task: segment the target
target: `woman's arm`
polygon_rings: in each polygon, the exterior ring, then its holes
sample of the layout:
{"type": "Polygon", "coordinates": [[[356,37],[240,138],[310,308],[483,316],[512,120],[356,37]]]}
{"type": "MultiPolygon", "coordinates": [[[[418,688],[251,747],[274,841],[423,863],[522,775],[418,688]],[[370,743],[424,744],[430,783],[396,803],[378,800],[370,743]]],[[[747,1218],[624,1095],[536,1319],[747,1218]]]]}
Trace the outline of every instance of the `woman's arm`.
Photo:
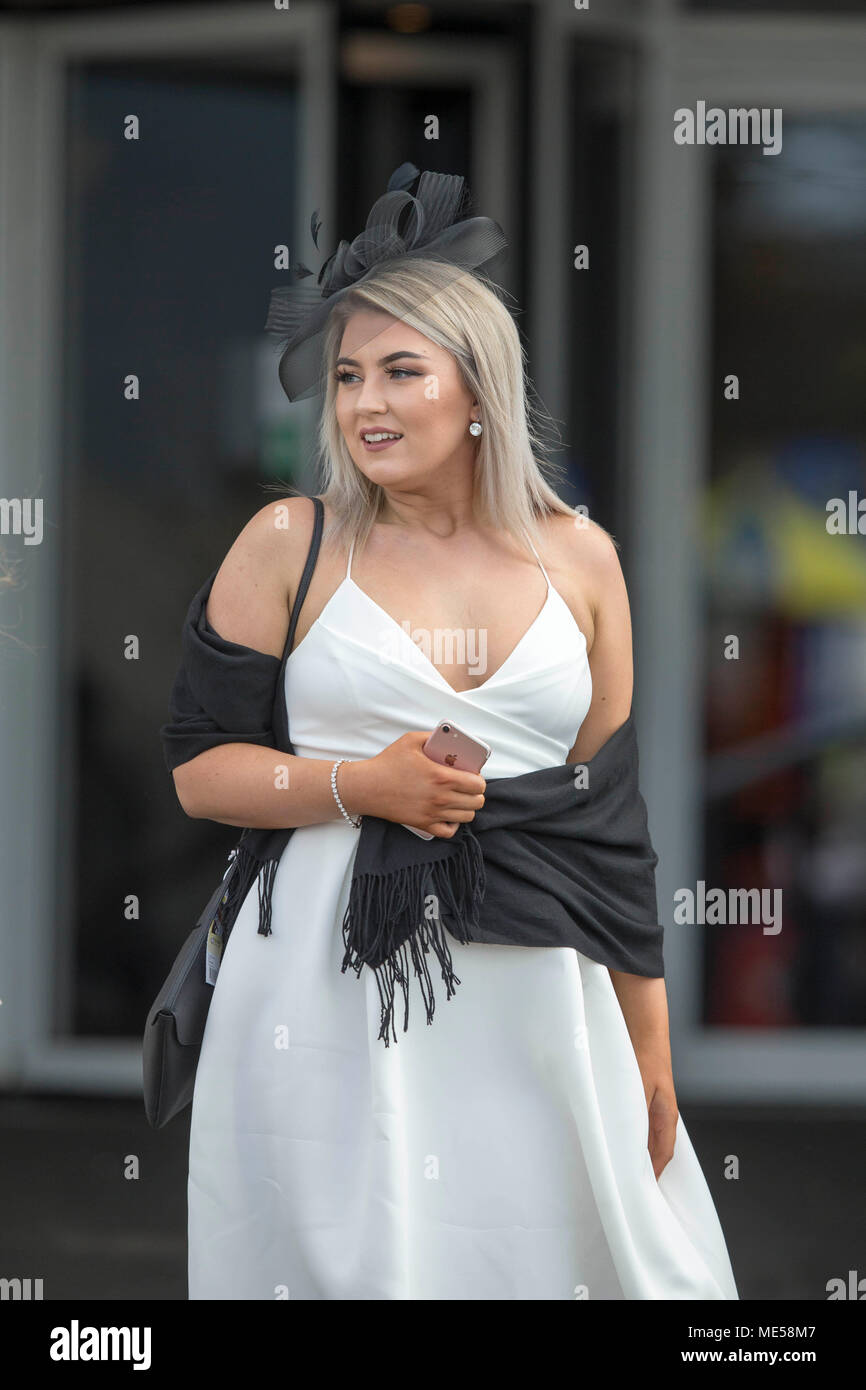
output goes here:
{"type": "Polygon", "coordinates": [[[664,978],[647,978],[611,970],[610,974],[626,1023],[638,1063],[644,1088],[649,1120],[648,1148],[657,1178],[673,1155],[678,1114],[671,1060],[666,990],[664,978]]]}
{"type": "MultiPolygon", "coordinates": [[[[229,742],[210,749],[174,768],[173,777],[180,804],[189,816],[241,827],[286,828],[342,818],[329,786],[332,761],[304,759],[262,745],[229,742]]],[[[288,631],[292,575],[299,581],[312,531],[313,509],[308,500],[291,498],[267,505],[253,516],[233,544],[214,579],[206,610],[207,623],[225,639],[281,659],[288,631]],[[288,509],[289,527],[277,529],[277,505],[288,509]]],[[[356,813],[344,790],[346,765],[337,770],[338,789],[349,814],[356,813]]]]}
{"type": "Polygon", "coordinates": [[[628,596],[616,548],[605,531],[591,522],[584,527],[572,528],[568,543],[572,559],[571,570],[592,614],[593,632],[588,656],[592,680],[592,703],[566,762],[588,762],[606,741],[626,720],[631,710],[633,689],[632,629],[628,596]]]}
{"type": "MultiPolygon", "coordinates": [[[[631,711],[633,688],[632,632],[628,597],[616,548],[605,531],[591,523],[586,528],[575,528],[568,542],[575,557],[579,581],[593,614],[594,631],[589,660],[593,683],[592,704],[566,762],[588,762],[608,738],[623,724],[631,711]]],[[[644,1087],[649,1119],[648,1148],[657,1178],[673,1154],[678,1113],[671,1066],[667,997],[664,978],[648,978],[610,969],[611,978],[636,1055],[644,1087]]]]}
{"type": "MultiPolygon", "coordinates": [[[[298,757],[262,745],[227,743],[208,750],[174,769],[173,775],[179,802],[188,816],[238,827],[277,829],[292,828],[343,818],[331,790],[330,776],[334,761],[298,757]]],[[[349,786],[352,779],[349,763],[345,763],[337,770],[337,787],[348,814],[355,818],[361,811],[349,786]]]]}

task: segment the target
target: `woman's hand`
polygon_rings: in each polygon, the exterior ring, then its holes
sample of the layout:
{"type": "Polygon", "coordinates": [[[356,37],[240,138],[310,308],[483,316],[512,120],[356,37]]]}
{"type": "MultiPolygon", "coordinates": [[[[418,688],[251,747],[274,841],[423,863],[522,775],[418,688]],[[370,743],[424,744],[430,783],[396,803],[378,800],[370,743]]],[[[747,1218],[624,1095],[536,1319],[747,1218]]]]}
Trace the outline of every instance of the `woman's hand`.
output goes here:
{"type": "Polygon", "coordinates": [[[648,1148],[657,1179],[673,1155],[678,1112],[673,1080],[665,981],[663,977],[643,977],[610,969],[609,973],[625,1020],[644,1086],[649,1122],[648,1148]]]}
{"type": "Polygon", "coordinates": [[[678,1114],[678,1109],[670,1064],[656,1055],[636,1052],[648,1109],[648,1149],[657,1179],[673,1155],[674,1151],[678,1114]]]}
{"type": "Polygon", "coordinates": [[[473,820],[476,812],[484,805],[486,781],[482,776],[444,766],[427,757],[421,750],[431,731],[409,731],[371,759],[343,763],[338,771],[340,794],[348,812],[353,815],[370,815],[415,827],[442,838],[452,838],[460,824],[473,820]]]}

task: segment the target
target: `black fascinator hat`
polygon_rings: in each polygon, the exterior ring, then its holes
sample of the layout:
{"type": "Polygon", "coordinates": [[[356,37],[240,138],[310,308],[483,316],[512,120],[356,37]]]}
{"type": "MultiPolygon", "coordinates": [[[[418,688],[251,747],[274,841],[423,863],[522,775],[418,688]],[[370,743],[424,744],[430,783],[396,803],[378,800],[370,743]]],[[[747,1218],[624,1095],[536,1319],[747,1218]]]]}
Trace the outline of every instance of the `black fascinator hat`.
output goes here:
{"type": "MultiPolygon", "coordinates": [[[[332,308],[354,287],[359,286],[385,264],[409,258],[432,259],[451,267],[455,277],[484,268],[486,276],[499,270],[508,239],[497,222],[484,216],[466,216],[468,194],[463,176],[420,171],[408,161],[397,168],[389,179],[386,192],[372,205],[365,228],[351,243],[343,239],[313,281],[314,272],[300,262],[289,267],[290,282],[272,291],[265,331],[282,339],[278,378],[290,402],[314,395],[319,391],[324,330],[332,308]]],[[[311,217],[311,236],[317,249],[321,222],[316,211],[311,217]]]]}

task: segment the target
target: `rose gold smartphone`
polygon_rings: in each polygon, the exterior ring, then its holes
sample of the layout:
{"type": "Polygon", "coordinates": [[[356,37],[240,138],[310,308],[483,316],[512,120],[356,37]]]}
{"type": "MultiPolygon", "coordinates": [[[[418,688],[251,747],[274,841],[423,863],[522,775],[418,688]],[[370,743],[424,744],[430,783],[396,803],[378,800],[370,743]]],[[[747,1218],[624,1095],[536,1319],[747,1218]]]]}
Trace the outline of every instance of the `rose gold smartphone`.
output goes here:
{"type": "MultiPolygon", "coordinates": [[[[492,752],[491,748],[484,742],[468,734],[451,720],[441,720],[423,746],[422,751],[434,761],[446,766],[454,767],[458,770],[479,774],[492,752]]],[[[405,824],[406,829],[426,840],[434,838],[432,834],[405,824]]]]}

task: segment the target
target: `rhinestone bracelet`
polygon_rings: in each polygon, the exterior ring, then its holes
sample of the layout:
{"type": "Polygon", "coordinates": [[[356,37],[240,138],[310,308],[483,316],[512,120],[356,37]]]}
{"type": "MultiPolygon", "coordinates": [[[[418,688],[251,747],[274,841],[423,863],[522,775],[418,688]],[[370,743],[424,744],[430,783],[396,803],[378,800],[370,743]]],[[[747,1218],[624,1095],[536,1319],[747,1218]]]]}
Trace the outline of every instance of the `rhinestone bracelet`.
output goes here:
{"type": "Polygon", "coordinates": [[[340,758],[334,763],[331,773],[331,788],[338,807],[343,815],[354,828],[359,828],[361,824],[362,818],[353,819],[346,810],[343,804],[337,789],[336,778],[337,770],[341,763],[348,760],[344,758],[340,758]]]}

